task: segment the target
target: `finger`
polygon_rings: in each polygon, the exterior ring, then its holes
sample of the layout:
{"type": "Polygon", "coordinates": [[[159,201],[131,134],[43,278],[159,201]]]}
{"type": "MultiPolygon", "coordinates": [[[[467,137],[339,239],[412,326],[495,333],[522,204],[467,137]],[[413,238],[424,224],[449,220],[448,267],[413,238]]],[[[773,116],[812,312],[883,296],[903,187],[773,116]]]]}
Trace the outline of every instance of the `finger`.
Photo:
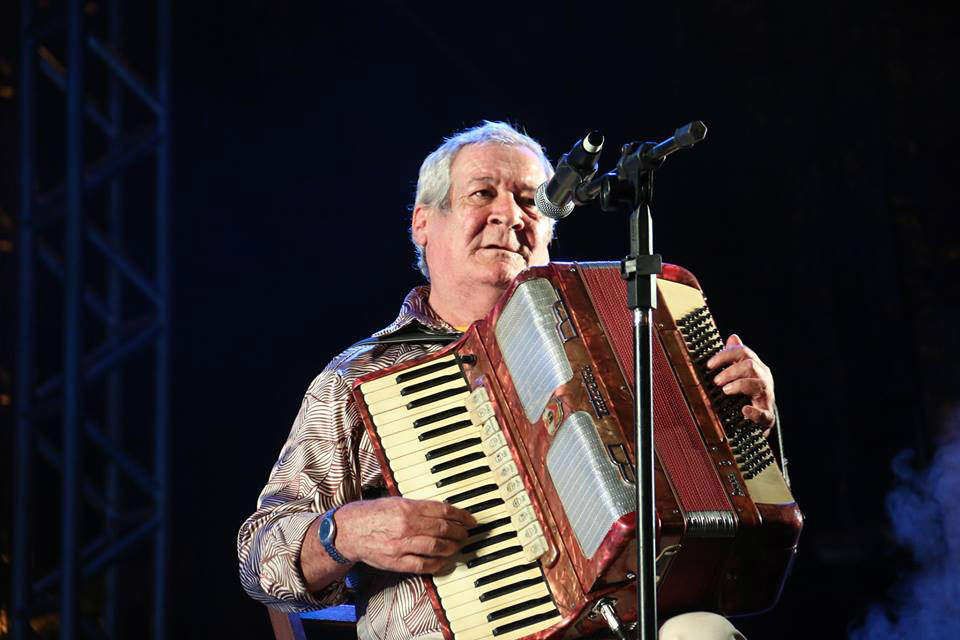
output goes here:
{"type": "Polygon", "coordinates": [[[726,342],[726,347],[743,346],[744,344],[737,334],[734,333],[729,336],[726,342]]]}
{"type": "Polygon", "coordinates": [[[767,386],[765,382],[758,378],[740,378],[724,385],[722,388],[723,393],[727,395],[743,394],[753,399],[758,399],[765,398],[767,390],[767,386]]]}
{"type": "Polygon", "coordinates": [[[728,383],[741,378],[759,378],[763,379],[766,375],[765,366],[761,363],[751,358],[747,358],[736,362],[724,369],[714,377],[714,383],[720,387],[728,383]]]}
{"type": "Polygon", "coordinates": [[[406,539],[403,546],[406,554],[410,554],[438,558],[445,558],[451,556],[459,550],[460,546],[458,543],[447,539],[422,535],[418,535],[406,539]]]}
{"type": "Polygon", "coordinates": [[[464,540],[468,535],[468,528],[460,522],[441,518],[427,518],[422,521],[424,534],[457,542],[464,540]]]}
{"type": "Polygon", "coordinates": [[[765,436],[769,431],[775,422],[774,412],[761,409],[751,405],[746,405],[742,410],[744,417],[753,422],[759,425],[765,429],[765,436]]]}
{"type": "Polygon", "coordinates": [[[747,358],[751,358],[760,361],[753,350],[743,344],[735,334],[728,339],[727,344],[724,348],[707,361],[707,368],[712,369],[723,367],[747,358]],[[732,344],[735,337],[737,344],[732,344]]]}
{"type": "Polygon", "coordinates": [[[395,572],[421,574],[434,573],[438,571],[447,564],[447,558],[441,558],[422,556],[412,554],[408,554],[395,558],[384,558],[376,563],[377,568],[383,569],[395,572]]]}
{"type": "Polygon", "coordinates": [[[436,518],[443,519],[459,523],[468,528],[476,526],[477,522],[473,515],[469,512],[458,508],[444,502],[428,500],[408,500],[415,512],[422,517],[436,518]]]}

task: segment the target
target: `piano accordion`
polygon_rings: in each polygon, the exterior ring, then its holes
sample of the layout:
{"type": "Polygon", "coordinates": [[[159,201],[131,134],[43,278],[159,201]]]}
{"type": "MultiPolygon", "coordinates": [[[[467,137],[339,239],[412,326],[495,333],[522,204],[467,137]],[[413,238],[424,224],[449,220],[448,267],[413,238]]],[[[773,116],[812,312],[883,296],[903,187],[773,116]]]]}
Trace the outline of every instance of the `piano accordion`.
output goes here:
{"type": "MultiPolygon", "coordinates": [[[[632,316],[625,306],[626,291],[616,263],[553,263],[521,273],[488,316],[472,325],[460,340],[434,353],[360,378],[352,390],[375,445],[389,491],[408,498],[444,500],[473,513],[479,522],[461,550],[427,585],[447,640],[582,637],[608,628],[596,606],[604,598],[624,621],[636,620],[636,542],[632,316]]],[[[713,383],[704,363],[724,346],[696,279],[684,269],[666,264],[658,288],[653,359],[658,609],[661,617],[692,610],[707,610],[730,616],[761,612],[776,603],[796,550],[803,519],[770,447],[757,426],[741,417],[746,396],[725,396],[713,383]]]]}

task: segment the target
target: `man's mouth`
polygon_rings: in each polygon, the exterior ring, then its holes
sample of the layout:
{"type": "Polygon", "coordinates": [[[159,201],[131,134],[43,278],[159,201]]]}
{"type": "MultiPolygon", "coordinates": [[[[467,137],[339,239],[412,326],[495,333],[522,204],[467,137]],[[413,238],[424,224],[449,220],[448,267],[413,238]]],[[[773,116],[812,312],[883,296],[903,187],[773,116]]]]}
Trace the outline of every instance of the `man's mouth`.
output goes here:
{"type": "Polygon", "coordinates": [[[529,252],[525,252],[523,248],[514,249],[500,246],[498,245],[489,245],[483,247],[483,249],[501,251],[516,255],[522,259],[525,264],[529,264],[529,252]]]}
{"type": "Polygon", "coordinates": [[[485,249],[498,250],[513,253],[525,258],[525,254],[522,248],[512,249],[514,248],[505,247],[497,245],[488,245],[481,248],[485,249]]]}

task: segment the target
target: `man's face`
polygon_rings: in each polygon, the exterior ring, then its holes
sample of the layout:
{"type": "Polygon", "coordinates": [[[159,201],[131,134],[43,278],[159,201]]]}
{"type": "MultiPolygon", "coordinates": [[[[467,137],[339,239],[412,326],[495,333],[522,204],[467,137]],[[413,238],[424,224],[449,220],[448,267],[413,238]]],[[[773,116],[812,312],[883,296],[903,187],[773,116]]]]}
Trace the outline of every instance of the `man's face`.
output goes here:
{"type": "Polygon", "coordinates": [[[505,287],[523,270],[530,266],[546,265],[549,259],[547,246],[551,236],[550,220],[538,212],[534,202],[536,188],[547,179],[542,164],[536,155],[528,149],[497,144],[474,144],[461,148],[451,166],[450,211],[444,212],[425,206],[414,213],[414,238],[424,247],[432,284],[436,287],[488,286],[505,287]]]}

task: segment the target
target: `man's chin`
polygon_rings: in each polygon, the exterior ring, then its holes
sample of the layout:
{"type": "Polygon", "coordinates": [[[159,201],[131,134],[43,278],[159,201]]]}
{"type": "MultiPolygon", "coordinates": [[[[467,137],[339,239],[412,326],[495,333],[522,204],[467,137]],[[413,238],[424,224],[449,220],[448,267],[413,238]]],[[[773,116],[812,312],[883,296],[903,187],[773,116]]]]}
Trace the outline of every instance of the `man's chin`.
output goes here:
{"type": "Polygon", "coordinates": [[[526,270],[526,265],[519,266],[512,264],[502,264],[492,269],[492,281],[498,286],[504,289],[510,285],[520,273],[526,270]]]}

